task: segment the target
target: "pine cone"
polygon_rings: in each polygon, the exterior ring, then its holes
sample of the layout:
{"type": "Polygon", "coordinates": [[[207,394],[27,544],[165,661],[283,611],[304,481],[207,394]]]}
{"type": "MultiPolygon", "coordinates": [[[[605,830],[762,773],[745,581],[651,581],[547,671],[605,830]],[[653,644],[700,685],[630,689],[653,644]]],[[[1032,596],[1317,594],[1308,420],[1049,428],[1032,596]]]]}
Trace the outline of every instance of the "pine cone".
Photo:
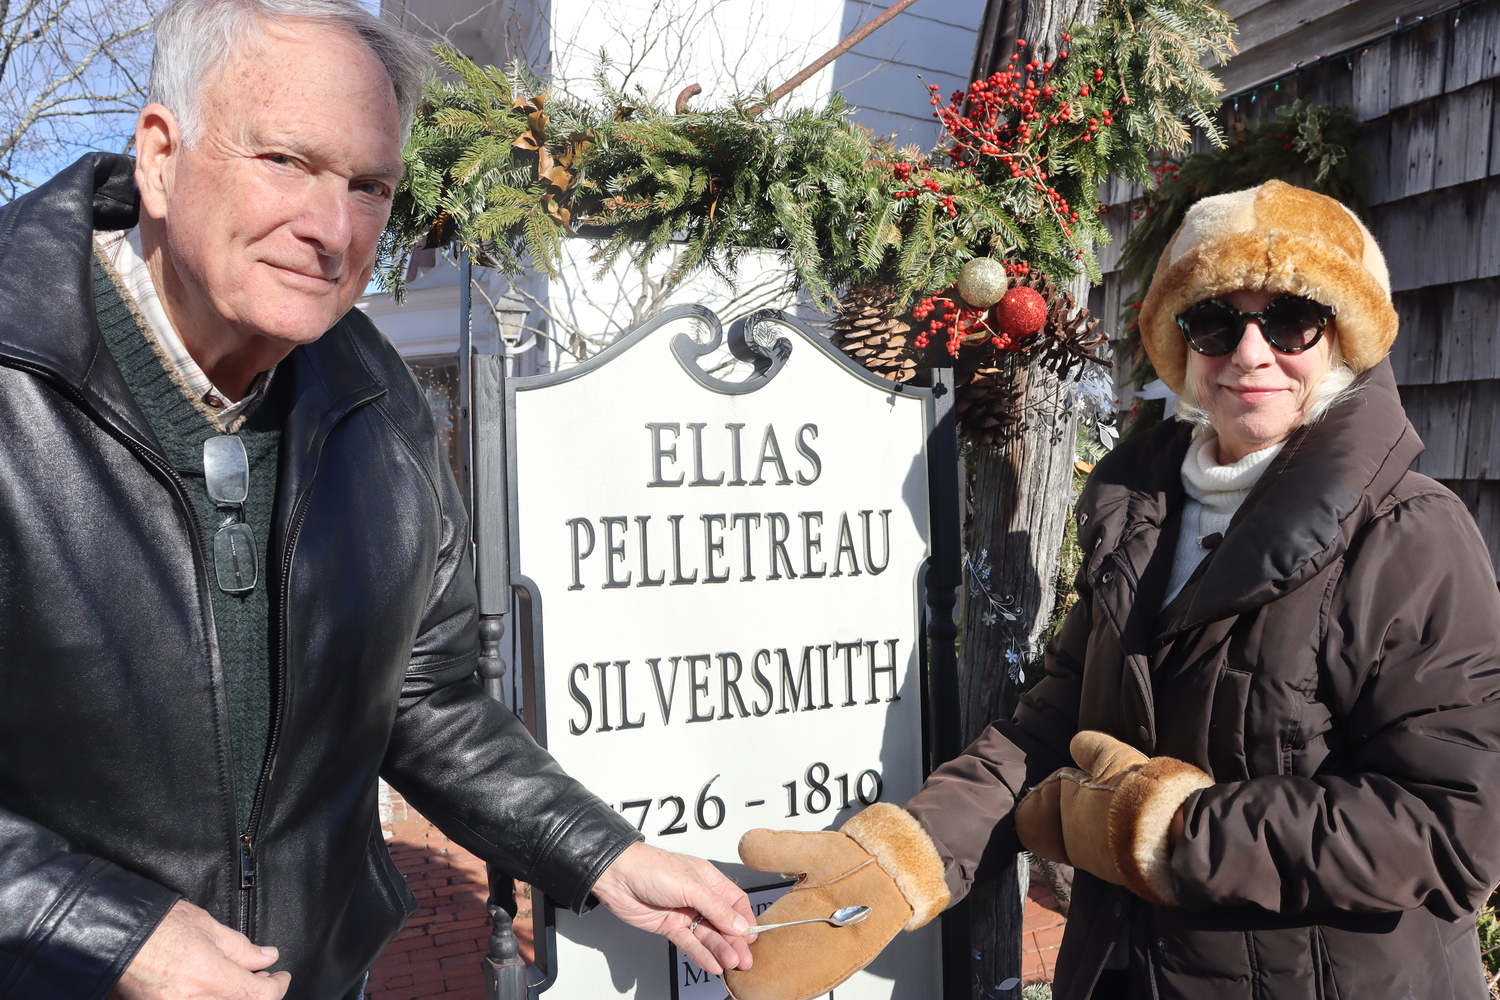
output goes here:
{"type": "Polygon", "coordinates": [[[1014,429],[1019,420],[1020,400],[1015,378],[1015,364],[1021,360],[1014,352],[1003,352],[987,343],[963,350],[955,363],[956,414],[961,434],[976,447],[997,448],[1014,429]]]}
{"type": "Polygon", "coordinates": [[[873,374],[897,382],[906,382],[915,376],[918,366],[918,353],[911,345],[910,326],[894,313],[896,296],[890,287],[881,285],[867,285],[852,287],[843,297],[832,325],[832,343],[873,374]]]}

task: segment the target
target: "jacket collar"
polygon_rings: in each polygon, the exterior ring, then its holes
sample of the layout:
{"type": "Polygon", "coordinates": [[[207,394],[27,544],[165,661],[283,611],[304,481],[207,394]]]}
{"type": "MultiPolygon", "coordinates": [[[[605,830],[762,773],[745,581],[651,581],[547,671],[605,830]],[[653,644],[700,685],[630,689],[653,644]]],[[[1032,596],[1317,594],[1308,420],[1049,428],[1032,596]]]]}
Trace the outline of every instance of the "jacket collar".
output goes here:
{"type": "Polygon", "coordinates": [[[312,482],[321,454],[322,446],[332,428],[350,411],[385,394],[387,389],[372,372],[372,368],[360,350],[353,325],[347,316],[315,342],[298,347],[277,369],[277,379],[288,381],[291,401],[283,429],[281,466],[284,485],[296,493],[312,482]]]}
{"type": "Polygon", "coordinates": [[[1181,504],[1185,493],[1179,470],[1191,440],[1190,428],[1174,420],[1168,420],[1147,431],[1142,437],[1124,442],[1102,460],[1089,480],[1079,506],[1079,543],[1089,555],[1085,569],[1089,576],[1096,574],[1105,558],[1127,558],[1137,578],[1144,569],[1153,541],[1141,552],[1139,542],[1160,531],[1169,516],[1181,504]]]}
{"type": "Polygon", "coordinates": [[[0,357],[43,373],[60,382],[137,441],[157,451],[155,437],[103,343],[95,319],[92,285],[92,229],[130,228],[138,217],[138,201],[130,157],[90,152],[43,185],[0,208],[0,275],[0,357]]]}
{"type": "MultiPolygon", "coordinates": [[[[0,337],[0,359],[41,371],[82,397],[94,409],[140,443],[159,452],[154,435],[107,350],[96,325],[92,289],[92,230],[128,229],[137,223],[139,204],[132,157],[90,152],[40,187],[0,208],[0,337]]],[[[278,377],[293,382],[293,417],[288,420],[284,440],[315,465],[316,453],[329,428],[349,409],[386,391],[357,346],[354,327],[346,317],[316,342],[298,347],[278,367],[278,377]]]]}
{"type": "Polygon", "coordinates": [[[1321,422],[1296,432],[1247,497],[1219,544],[1162,614],[1163,635],[1237,615],[1280,598],[1310,580],[1345,552],[1351,540],[1424,449],[1401,404],[1388,359],[1359,377],[1360,392],[1333,409],[1321,422]]]}

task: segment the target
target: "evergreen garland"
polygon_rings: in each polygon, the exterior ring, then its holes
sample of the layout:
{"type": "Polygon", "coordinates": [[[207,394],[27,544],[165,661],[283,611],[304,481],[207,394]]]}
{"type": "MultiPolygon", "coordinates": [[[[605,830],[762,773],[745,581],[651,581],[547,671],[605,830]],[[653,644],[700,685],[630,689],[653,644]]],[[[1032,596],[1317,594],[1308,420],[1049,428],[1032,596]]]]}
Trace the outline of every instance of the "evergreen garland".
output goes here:
{"type": "Polygon", "coordinates": [[[600,272],[622,256],[643,261],[673,241],[684,245],[667,282],[672,286],[705,267],[731,281],[743,253],[769,250],[782,255],[796,285],[825,306],[851,285],[890,285],[901,307],[950,285],[971,256],[994,256],[1063,280],[1081,271],[1099,277],[1093,248],[1107,237],[1098,217],[1098,185],[1111,173],[1145,183],[1151,179],[1150,150],[1181,150],[1195,124],[1217,140],[1211,114],[1219,85],[1201,65],[1204,55],[1228,56],[1232,23],[1210,4],[1196,0],[1104,0],[1098,21],[1065,39],[1055,65],[1027,61],[1023,42],[1009,69],[944,102],[932,95],[947,138],[935,151],[901,150],[849,121],[850,109],[836,96],[822,109],[768,114],[748,98],[713,111],[680,113],[629,101],[601,80],[598,104],[554,102],[523,68],[480,68],[448,48],[436,54],[453,79],[429,82],[405,155],[407,171],[381,244],[381,279],[399,295],[410,252],[455,241],[483,263],[514,273],[528,266],[555,274],[568,233],[596,238],[600,272]],[[992,99],[985,143],[975,98],[992,99]]]}

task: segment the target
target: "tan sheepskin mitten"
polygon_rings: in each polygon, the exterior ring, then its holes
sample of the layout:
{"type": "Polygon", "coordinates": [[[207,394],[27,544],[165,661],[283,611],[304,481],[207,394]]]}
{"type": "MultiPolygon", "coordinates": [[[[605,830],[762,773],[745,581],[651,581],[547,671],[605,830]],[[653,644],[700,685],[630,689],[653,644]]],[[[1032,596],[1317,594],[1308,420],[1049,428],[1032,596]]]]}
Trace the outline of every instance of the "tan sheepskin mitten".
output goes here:
{"type": "Polygon", "coordinates": [[[950,898],[938,852],[920,823],[902,808],[881,802],[850,818],[838,832],[750,830],[740,839],[740,854],[744,863],[755,870],[798,875],[797,884],[757,918],[762,925],[826,917],[842,907],[868,905],[872,912],[863,922],[842,927],[816,923],[767,932],[751,946],[754,963],[750,970],[727,970],[723,978],[733,1000],[807,1000],[824,995],[870,963],[899,931],[919,928],[945,909],[950,898]]]}
{"type": "Polygon", "coordinates": [[[1078,767],[1058,769],[1019,802],[1014,813],[1018,836],[1027,850],[1050,861],[1071,865],[1118,885],[1157,905],[1178,905],[1170,878],[1169,826],[1179,807],[1196,791],[1214,783],[1210,776],[1192,765],[1170,757],[1149,758],[1124,743],[1102,732],[1084,731],[1074,735],[1069,749],[1078,767]]]}

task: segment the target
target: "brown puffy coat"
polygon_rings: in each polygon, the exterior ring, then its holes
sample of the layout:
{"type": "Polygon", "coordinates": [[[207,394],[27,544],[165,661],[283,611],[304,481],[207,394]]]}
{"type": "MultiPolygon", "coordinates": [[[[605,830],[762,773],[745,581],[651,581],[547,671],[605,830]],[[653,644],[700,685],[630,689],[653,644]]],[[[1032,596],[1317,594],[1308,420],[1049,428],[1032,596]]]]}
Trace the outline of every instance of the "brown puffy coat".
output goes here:
{"type": "Polygon", "coordinates": [[[993,724],[962,756],[938,769],[908,806],[938,845],[955,898],[1019,849],[1009,812],[1018,795],[1056,769],[1068,765],[1068,739],[1080,729],[1103,730],[1148,754],[1176,756],[1208,771],[1217,783],[1186,801],[1186,829],[1172,857],[1172,879],[1182,908],[1156,907],[1109,883],[1079,872],[1054,986],[1056,1000],[1084,1000],[1128,923],[1131,998],[1357,998],[1487,998],[1473,917],[1500,876],[1500,600],[1484,544],[1462,503],[1443,486],[1408,469],[1423,447],[1401,409],[1388,362],[1361,377],[1364,390],[1317,425],[1296,432],[1245,501],[1224,537],[1172,603],[1161,610],[1184,496],[1180,473],[1189,431],[1173,420],[1115,450],[1096,469],[1078,506],[1079,539],[1086,557],[1077,579],[1078,601],[1046,655],[1047,674],[1025,698],[1011,721],[993,724]]]}

